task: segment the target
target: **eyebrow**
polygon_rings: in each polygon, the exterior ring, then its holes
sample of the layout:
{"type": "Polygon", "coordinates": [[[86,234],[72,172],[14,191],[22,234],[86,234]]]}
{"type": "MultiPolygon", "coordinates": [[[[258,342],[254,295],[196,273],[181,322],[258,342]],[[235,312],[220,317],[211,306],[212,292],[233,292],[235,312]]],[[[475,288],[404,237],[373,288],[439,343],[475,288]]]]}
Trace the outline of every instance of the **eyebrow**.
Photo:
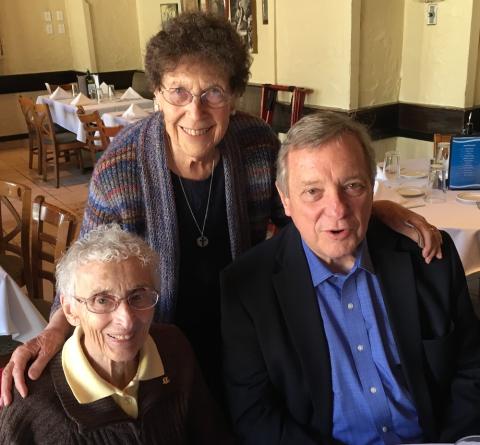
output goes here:
{"type": "MultiPolygon", "coordinates": [[[[99,288],[93,290],[88,298],[95,296],[104,295],[108,294],[109,295],[113,295],[114,293],[112,289],[99,288]]],[[[127,296],[133,292],[139,289],[144,288],[155,288],[149,283],[140,283],[127,290],[126,293],[127,296]]]]}

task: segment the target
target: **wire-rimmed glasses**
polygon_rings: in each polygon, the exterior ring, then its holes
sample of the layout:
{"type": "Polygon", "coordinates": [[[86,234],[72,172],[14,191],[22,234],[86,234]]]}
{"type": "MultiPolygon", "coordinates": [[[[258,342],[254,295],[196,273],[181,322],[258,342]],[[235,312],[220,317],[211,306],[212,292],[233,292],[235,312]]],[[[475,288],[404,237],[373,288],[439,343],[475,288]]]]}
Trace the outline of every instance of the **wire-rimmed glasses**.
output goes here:
{"type": "Polygon", "coordinates": [[[177,106],[185,106],[192,102],[194,97],[199,97],[201,103],[212,108],[220,108],[225,106],[228,102],[231,96],[220,87],[214,86],[207,89],[198,95],[193,94],[188,90],[182,87],[165,88],[160,90],[160,92],[166,101],[172,105],[177,106]]]}
{"type": "Polygon", "coordinates": [[[133,290],[124,298],[119,298],[106,292],[102,292],[94,295],[88,298],[73,297],[80,303],[85,304],[88,311],[97,314],[104,314],[114,312],[123,300],[126,300],[128,304],[132,309],[139,310],[146,310],[155,306],[159,298],[157,291],[146,287],[133,290]]]}

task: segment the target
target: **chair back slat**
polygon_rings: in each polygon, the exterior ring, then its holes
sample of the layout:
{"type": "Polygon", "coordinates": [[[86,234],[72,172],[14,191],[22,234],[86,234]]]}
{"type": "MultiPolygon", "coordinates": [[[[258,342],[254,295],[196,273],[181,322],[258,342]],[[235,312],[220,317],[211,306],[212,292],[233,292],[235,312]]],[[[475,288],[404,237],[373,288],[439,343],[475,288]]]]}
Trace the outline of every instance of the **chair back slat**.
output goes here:
{"type": "Polygon", "coordinates": [[[32,210],[32,266],[34,299],[43,299],[43,279],[49,280],[53,286],[53,292],[55,292],[55,284],[54,270],[57,262],[74,239],[77,222],[75,215],[66,210],[55,206],[46,202],[44,197],[40,195],[34,199],[32,210]]]}

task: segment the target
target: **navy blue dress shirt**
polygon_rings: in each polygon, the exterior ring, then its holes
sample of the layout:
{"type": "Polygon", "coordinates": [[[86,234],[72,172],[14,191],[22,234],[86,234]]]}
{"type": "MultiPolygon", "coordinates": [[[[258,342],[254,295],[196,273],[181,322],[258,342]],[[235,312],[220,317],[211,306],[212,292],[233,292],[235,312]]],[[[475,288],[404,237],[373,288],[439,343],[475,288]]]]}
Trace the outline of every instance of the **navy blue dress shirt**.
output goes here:
{"type": "Polygon", "coordinates": [[[359,247],[353,269],[347,274],[332,273],[303,241],[303,246],[310,270],[324,326],[329,349],[332,372],[333,402],[333,437],[346,444],[358,445],[367,444],[398,444],[406,442],[421,442],[422,434],[416,410],[405,383],[397,349],[388,320],[381,289],[370,259],[366,240],[359,247]]]}

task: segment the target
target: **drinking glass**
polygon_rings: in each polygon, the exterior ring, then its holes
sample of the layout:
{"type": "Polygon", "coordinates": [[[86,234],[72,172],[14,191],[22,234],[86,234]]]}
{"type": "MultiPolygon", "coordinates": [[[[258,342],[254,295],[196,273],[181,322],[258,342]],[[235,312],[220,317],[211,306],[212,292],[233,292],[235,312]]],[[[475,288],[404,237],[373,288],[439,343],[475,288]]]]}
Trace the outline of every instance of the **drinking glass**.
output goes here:
{"type": "Polygon", "coordinates": [[[76,97],[78,93],[78,85],[76,83],[72,83],[71,87],[72,93],[72,97],[76,97]]]}
{"type": "Polygon", "coordinates": [[[109,84],[111,85],[108,85],[108,96],[109,100],[113,100],[115,97],[115,88],[113,84],[109,84]]]}
{"type": "Polygon", "coordinates": [[[437,144],[436,148],[436,152],[434,154],[435,162],[437,163],[441,163],[445,165],[447,180],[448,178],[449,157],[450,149],[450,143],[448,142],[442,142],[437,144]]]}
{"type": "Polygon", "coordinates": [[[103,92],[101,88],[97,88],[95,89],[96,93],[96,97],[97,103],[100,103],[103,99],[103,92]]]}
{"type": "Polygon", "coordinates": [[[470,445],[476,444],[480,445],[480,435],[472,435],[474,436],[469,436],[462,438],[455,442],[455,445],[471,444],[470,445]]]}
{"type": "Polygon", "coordinates": [[[385,153],[384,166],[384,174],[385,178],[389,181],[395,181],[399,179],[400,173],[400,156],[398,152],[394,151],[388,151],[385,153]]]}
{"type": "Polygon", "coordinates": [[[447,189],[446,184],[446,169],[444,163],[437,163],[432,159],[430,166],[427,184],[425,192],[425,201],[431,203],[440,203],[446,201],[446,193],[447,189]]]}

